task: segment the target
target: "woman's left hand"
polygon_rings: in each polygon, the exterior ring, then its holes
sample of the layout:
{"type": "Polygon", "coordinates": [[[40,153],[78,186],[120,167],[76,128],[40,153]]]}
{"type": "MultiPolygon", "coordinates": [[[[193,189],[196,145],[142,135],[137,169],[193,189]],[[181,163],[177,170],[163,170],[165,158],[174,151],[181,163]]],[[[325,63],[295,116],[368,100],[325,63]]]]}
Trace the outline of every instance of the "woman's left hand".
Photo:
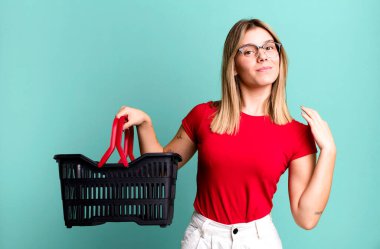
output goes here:
{"type": "Polygon", "coordinates": [[[310,125],[312,133],[317,144],[320,149],[320,150],[325,149],[329,149],[334,150],[336,149],[335,145],[334,140],[329,127],[326,121],[323,120],[320,116],[317,111],[313,110],[313,109],[302,106],[301,107],[302,113],[301,113],[308,123],[310,125]]]}

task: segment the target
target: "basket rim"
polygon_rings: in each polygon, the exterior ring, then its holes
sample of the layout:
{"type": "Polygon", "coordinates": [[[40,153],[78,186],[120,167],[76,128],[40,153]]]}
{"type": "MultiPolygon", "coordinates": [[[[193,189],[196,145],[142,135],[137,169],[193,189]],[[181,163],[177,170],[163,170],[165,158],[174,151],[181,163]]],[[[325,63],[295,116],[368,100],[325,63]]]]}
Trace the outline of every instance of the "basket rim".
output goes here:
{"type": "MultiPolygon", "coordinates": [[[[159,152],[155,153],[145,153],[131,162],[129,162],[130,166],[132,166],[142,160],[146,158],[159,157],[174,157],[179,162],[183,161],[182,160],[182,156],[177,153],[171,152],[166,152],[162,153],[159,152]]],[[[97,166],[99,162],[100,161],[95,161],[82,154],[57,154],[52,158],[55,159],[58,163],[60,160],[75,159],[79,159],[83,160],[92,165],[97,166]]],[[[109,165],[113,165],[117,166],[120,165],[124,165],[121,163],[109,163],[109,165]]]]}

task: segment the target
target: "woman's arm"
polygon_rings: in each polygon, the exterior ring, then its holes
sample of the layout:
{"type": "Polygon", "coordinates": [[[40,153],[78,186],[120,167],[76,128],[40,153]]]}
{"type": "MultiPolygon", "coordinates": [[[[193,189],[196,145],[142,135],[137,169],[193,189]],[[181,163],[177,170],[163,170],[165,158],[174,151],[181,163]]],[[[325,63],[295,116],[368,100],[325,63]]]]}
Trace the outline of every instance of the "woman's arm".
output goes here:
{"type": "Polygon", "coordinates": [[[289,190],[289,195],[292,213],[296,223],[303,228],[309,230],[315,227],[320,219],[321,215],[327,204],[331,189],[332,183],[334,166],[336,155],[336,151],[331,149],[332,150],[323,149],[320,153],[317,164],[315,165],[316,154],[313,154],[296,159],[292,161],[289,167],[289,180],[288,184],[289,190]]]}
{"type": "Polygon", "coordinates": [[[141,155],[146,153],[163,152],[163,148],[160,144],[156,136],[156,134],[154,130],[152,122],[149,116],[147,114],[145,121],[136,127],[138,135],[139,146],[141,155]]]}
{"type": "Polygon", "coordinates": [[[192,157],[195,153],[197,149],[195,144],[189,137],[181,125],[177,133],[169,144],[168,144],[163,148],[159,143],[156,137],[153,127],[152,123],[149,118],[146,122],[142,123],[141,125],[137,127],[139,140],[140,153],[142,154],[152,152],[172,152],[177,153],[182,156],[182,161],[178,163],[178,169],[185,165],[192,157]]]}
{"type": "Polygon", "coordinates": [[[177,133],[170,143],[164,147],[162,147],[157,138],[153,126],[151,119],[146,113],[140,110],[131,107],[123,106],[117,114],[117,117],[128,115],[128,122],[124,124],[123,129],[126,129],[134,125],[137,127],[138,138],[140,151],[140,154],[151,153],[160,152],[158,153],[167,152],[173,152],[177,153],[182,157],[182,161],[178,163],[178,168],[179,168],[186,164],[196,152],[196,146],[193,141],[189,138],[187,134],[181,125],[177,133]]]}
{"type": "Polygon", "coordinates": [[[304,113],[302,113],[303,117],[307,120],[311,128],[314,138],[320,149],[320,153],[317,164],[315,162],[316,158],[315,154],[305,156],[294,160],[290,163],[289,170],[289,195],[292,213],[295,220],[298,225],[305,229],[311,229],[316,226],[327,203],[331,189],[336,156],[336,147],[329,128],[327,124],[319,115],[316,111],[310,108],[303,107],[304,113]]]}

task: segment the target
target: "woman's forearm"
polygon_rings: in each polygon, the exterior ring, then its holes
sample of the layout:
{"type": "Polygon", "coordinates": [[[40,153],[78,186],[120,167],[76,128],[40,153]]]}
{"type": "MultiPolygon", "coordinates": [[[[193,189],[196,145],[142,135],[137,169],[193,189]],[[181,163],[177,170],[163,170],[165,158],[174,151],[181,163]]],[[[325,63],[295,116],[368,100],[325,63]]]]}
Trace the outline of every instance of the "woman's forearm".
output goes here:
{"type": "Polygon", "coordinates": [[[321,215],[327,204],[331,189],[335,162],[336,156],[336,151],[335,147],[330,149],[322,149],[319,156],[318,160],[311,179],[307,187],[300,198],[299,205],[299,209],[302,220],[308,221],[307,227],[311,229],[317,224],[319,220],[321,215]]]}
{"type": "Polygon", "coordinates": [[[158,141],[153,126],[152,122],[149,116],[147,116],[146,121],[142,123],[135,128],[137,128],[138,138],[140,150],[140,154],[156,152],[163,152],[163,148],[158,141]]]}

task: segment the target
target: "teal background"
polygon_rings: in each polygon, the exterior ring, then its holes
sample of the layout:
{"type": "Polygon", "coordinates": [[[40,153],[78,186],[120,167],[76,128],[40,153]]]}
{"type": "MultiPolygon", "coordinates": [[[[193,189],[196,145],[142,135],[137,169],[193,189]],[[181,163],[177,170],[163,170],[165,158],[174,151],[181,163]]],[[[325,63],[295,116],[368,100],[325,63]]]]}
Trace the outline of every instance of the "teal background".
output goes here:
{"type": "MultiPolygon", "coordinates": [[[[282,176],[274,199],[273,218],[285,248],[346,248],[380,248],[379,156],[380,152],[379,131],[379,83],[380,5],[378,1],[203,1],[118,1],[60,0],[22,1],[0,0],[0,244],[0,249],[41,248],[178,248],[192,212],[196,186],[195,182],[197,154],[179,171],[173,223],[167,228],[138,226],[134,223],[109,223],[99,226],[67,229],[64,225],[57,163],[53,159],[54,154],[80,153],[98,161],[108,147],[111,124],[114,115],[123,104],[143,110],[149,114],[161,145],[166,145],[176,133],[182,119],[197,103],[220,99],[220,69],[223,43],[229,30],[235,22],[242,18],[259,18],[270,24],[278,35],[289,56],[289,73],[287,89],[288,106],[293,116],[305,124],[299,105],[315,109],[328,123],[338,148],[333,184],[328,204],[317,227],[311,230],[304,230],[296,225],[291,215],[287,189],[287,172],[282,176]]],[[[139,155],[138,144],[135,139],[135,155],[139,155]]],[[[109,161],[117,161],[115,154],[109,161]]]]}

